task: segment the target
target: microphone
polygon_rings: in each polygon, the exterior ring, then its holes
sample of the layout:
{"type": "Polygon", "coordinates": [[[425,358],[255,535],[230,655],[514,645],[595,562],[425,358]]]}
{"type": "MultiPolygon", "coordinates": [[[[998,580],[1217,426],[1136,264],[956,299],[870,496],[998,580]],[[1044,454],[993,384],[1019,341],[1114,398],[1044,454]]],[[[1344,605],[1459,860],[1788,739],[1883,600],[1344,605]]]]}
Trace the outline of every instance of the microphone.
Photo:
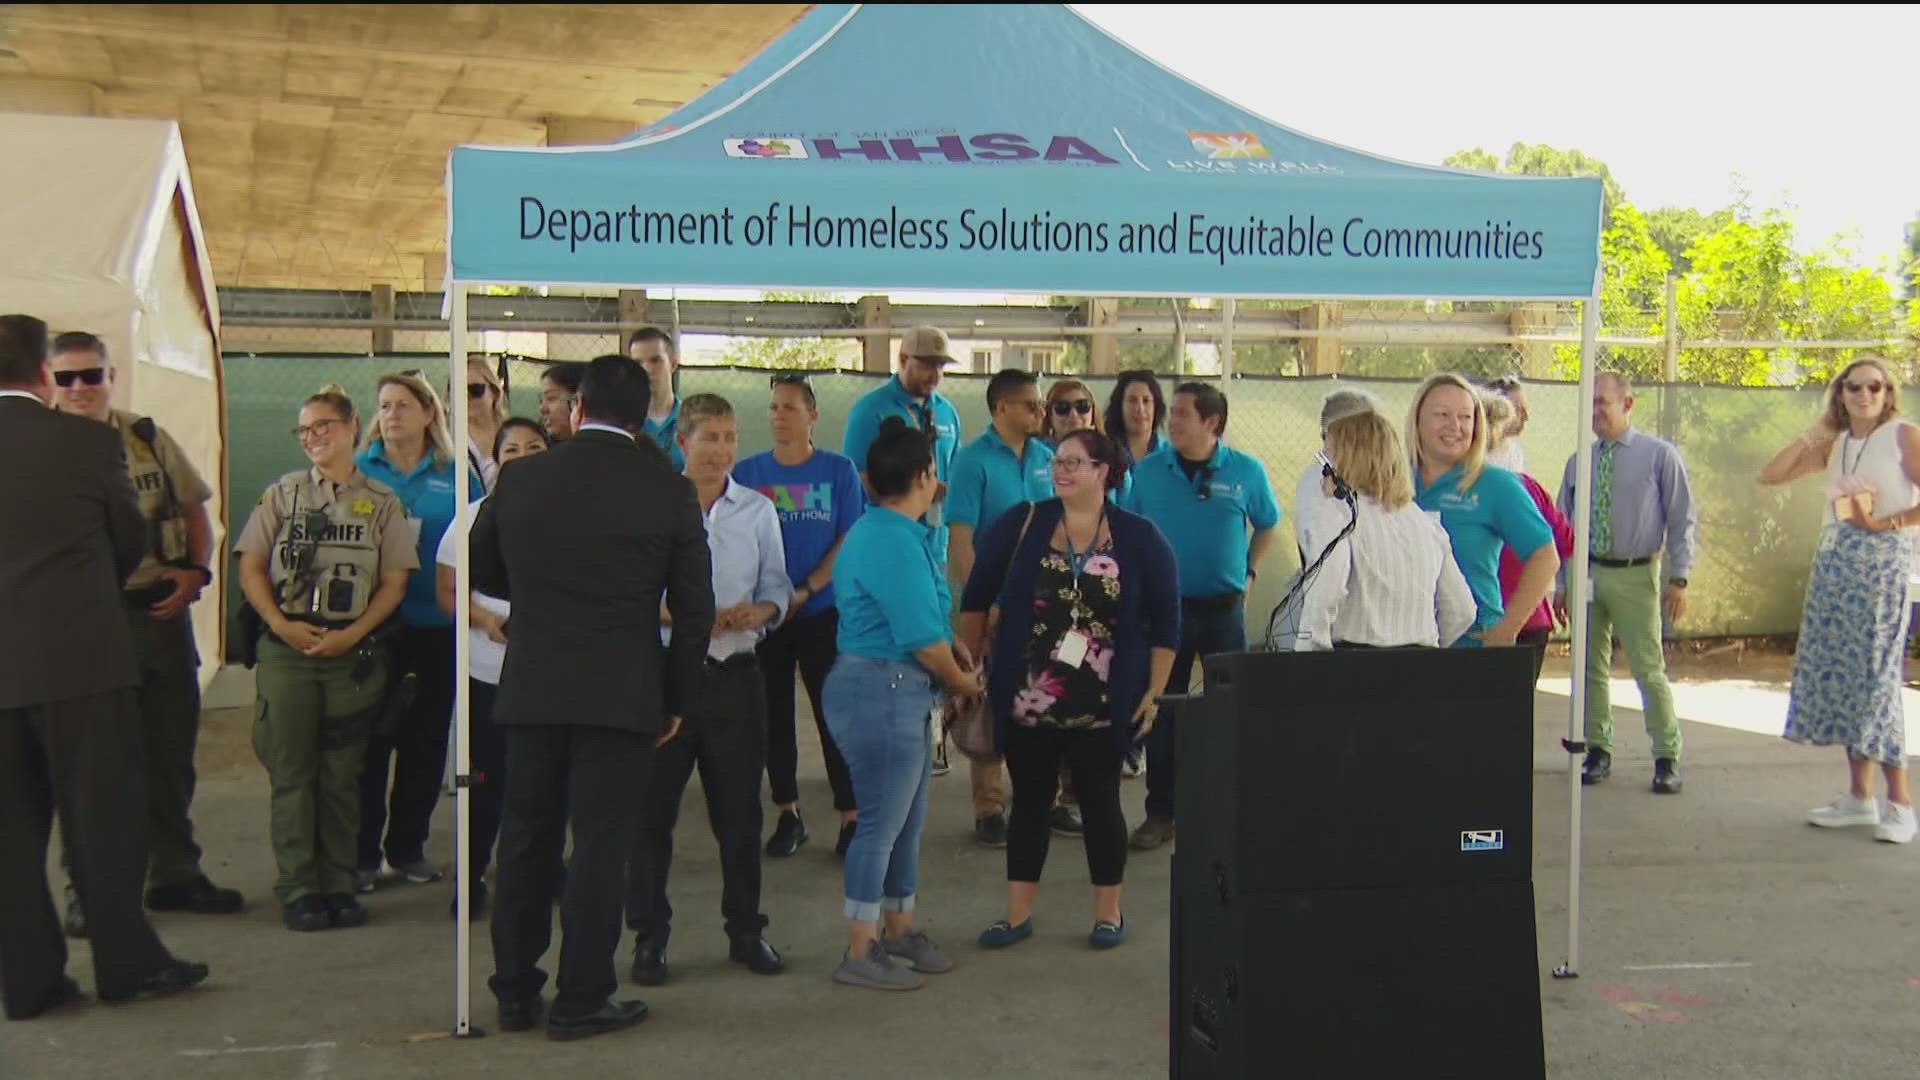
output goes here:
{"type": "Polygon", "coordinates": [[[1349,504],[1355,501],[1355,492],[1337,472],[1324,451],[1316,452],[1316,459],[1321,465],[1321,474],[1332,482],[1334,497],[1349,504]]]}

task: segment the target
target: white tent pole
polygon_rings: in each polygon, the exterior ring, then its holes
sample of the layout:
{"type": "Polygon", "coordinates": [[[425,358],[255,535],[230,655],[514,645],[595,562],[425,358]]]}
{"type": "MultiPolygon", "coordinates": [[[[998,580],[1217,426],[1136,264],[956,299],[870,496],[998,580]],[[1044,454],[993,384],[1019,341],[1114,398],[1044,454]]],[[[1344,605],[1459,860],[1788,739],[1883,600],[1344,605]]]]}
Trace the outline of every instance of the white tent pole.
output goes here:
{"type": "Polygon", "coordinates": [[[1581,332],[1578,437],[1574,471],[1574,550],[1565,571],[1572,642],[1570,656],[1571,690],[1567,739],[1569,800],[1568,913],[1567,953],[1565,963],[1553,972],[1556,978],[1578,978],[1581,895],[1582,811],[1581,769],[1587,685],[1587,656],[1594,647],[1611,651],[1611,641],[1596,643],[1589,639],[1587,614],[1591,596],[1589,560],[1591,537],[1593,439],[1588,431],[1595,393],[1597,339],[1600,327],[1600,273],[1597,269],[1593,293],[1584,303],[1581,332]]]}
{"type": "Polygon", "coordinates": [[[1234,328],[1237,306],[1236,298],[1227,297],[1222,300],[1222,315],[1220,345],[1221,363],[1221,380],[1223,393],[1228,389],[1233,373],[1233,358],[1234,328]]]}
{"type": "Polygon", "coordinates": [[[469,437],[464,375],[467,331],[467,292],[465,282],[450,281],[449,384],[453,389],[448,406],[453,420],[455,516],[451,527],[457,531],[454,630],[456,653],[454,698],[455,828],[455,1037],[472,1036],[470,979],[471,963],[470,905],[472,865],[466,854],[470,819],[471,780],[469,683],[471,640],[468,629],[470,606],[470,556],[467,540],[472,509],[465,496],[469,485],[469,437]]]}

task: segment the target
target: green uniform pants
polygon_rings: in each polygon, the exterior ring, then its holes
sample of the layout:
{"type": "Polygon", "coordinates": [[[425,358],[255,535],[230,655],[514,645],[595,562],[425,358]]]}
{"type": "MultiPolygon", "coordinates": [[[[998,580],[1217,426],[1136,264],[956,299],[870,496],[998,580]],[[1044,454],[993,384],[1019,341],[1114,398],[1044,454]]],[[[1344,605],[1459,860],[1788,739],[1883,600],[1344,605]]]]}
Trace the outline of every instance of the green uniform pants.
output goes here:
{"type": "Polygon", "coordinates": [[[1613,745],[1613,725],[1609,691],[1613,636],[1619,636],[1633,677],[1640,688],[1645,722],[1655,758],[1680,759],[1683,741],[1664,667],[1660,597],[1660,564],[1656,562],[1642,566],[1615,568],[1592,565],[1593,597],[1589,615],[1589,647],[1585,731],[1588,746],[1611,753],[1613,745]]]}
{"type": "Polygon", "coordinates": [[[149,889],[192,882],[201,876],[201,850],[195,842],[189,813],[196,786],[195,756],[200,723],[199,662],[190,618],[186,614],[169,621],[154,620],[144,609],[128,609],[128,621],[141,680],[137,695],[146,745],[149,857],[146,884],[149,889]]]}
{"type": "Polygon", "coordinates": [[[271,789],[270,836],[278,870],[274,893],[286,905],[309,895],[352,894],[359,820],[359,785],[368,737],[382,702],[387,672],[384,651],[378,651],[370,672],[358,682],[352,676],[359,659],[355,654],[334,658],[310,658],[267,637],[260,641],[256,671],[257,699],[253,741],[257,756],[268,771],[271,789]]]}

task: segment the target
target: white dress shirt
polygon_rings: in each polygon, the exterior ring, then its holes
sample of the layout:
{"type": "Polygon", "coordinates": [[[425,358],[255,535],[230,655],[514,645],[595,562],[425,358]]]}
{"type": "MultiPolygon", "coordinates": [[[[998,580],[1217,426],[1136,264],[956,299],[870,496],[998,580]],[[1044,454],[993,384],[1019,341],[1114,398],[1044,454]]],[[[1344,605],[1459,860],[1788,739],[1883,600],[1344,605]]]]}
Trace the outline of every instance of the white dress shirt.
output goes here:
{"type": "Polygon", "coordinates": [[[712,582],[716,611],[746,603],[773,603],[780,611],[757,631],[715,632],[709,643],[708,656],[719,661],[753,649],[764,635],[779,624],[792,599],[792,584],[787,572],[777,509],[768,497],[729,479],[721,496],[705,514],[705,525],[712,566],[712,582]]]}
{"type": "MultiPolygon", "coordinates": [[[[499,685],[507,646],[494,641],[482,630],[470,625],[468,629],[470,640],[470,677],[492,685],[499,685]]],[[[444,533],[436,552],[436,564],[452,568],[457,564],[458,545],[465,534],[450,526],[444,533]]],[[[510,617],[511,607],[509,602],[472,590],[471,605],[506,619],[510,617]]],[[[472,503],[466,524],[469,532],[487,496],[472,503]]]]}
{"type": "MultiPolygon", "coordinates": [[[[1328,650],[1337,642],[1383,647],[1447,645],[1455,641],[1474,624],[1476,603],[1453,556],[1450,541],[1437,516],[1412,503],[1389,512],[1370,496],[1358,495],[1355,531],[1334,549],[1305,592],[1295,646],[1297,651],[1328,650]]],[[[1325,494],[1298,505],[1309,566],[1349,522],[1347,504],[1325,494]]]]}

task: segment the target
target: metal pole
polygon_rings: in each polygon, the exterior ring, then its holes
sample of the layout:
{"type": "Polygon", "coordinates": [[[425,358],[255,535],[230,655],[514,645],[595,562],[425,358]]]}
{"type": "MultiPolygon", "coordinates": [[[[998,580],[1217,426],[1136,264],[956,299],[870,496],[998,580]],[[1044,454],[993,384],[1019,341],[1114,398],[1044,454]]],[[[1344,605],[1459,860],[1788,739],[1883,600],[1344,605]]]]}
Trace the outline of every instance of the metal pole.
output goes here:
{"type": "MultiPolygon", "coordinates": [[[[471,1022],[471,976],[470,892],[473,869],[466,855],[470,823],[471,771],[469,678],[471,641],[469,631],[471,565],[468,539],[472,509],[468,502],[469,436],[465,396],[461,393],[449,404],[454,423],[454,469],[455,515],[451,527],[457,531],[454,630],[456,657],[454,696],[455,830],[456,893],[455,902],[455,1038],[475,1035],[471,1022]]],[[[449,350],[450,386],[464,386],[467,322],[467,288],[462,281],[451,281],[449,350]]]]}
{"type": "Polygon", "coordinates": [[[1221,380],[1223,393],[1227,389],[1233,374],[1233,356],[1234,330],[1237,302],[1234,298],[1225,298],[1222,302],[1222,318],[1220,343],[1221,357],[1221,380]]]}
{"type": "Polygon", "coordinates": [[[1587,658],[1590,648],[1610,649],[1611,642],[1593,643],[1588,632],[1588,608],[1591,593],[1588,559],[1591,548],[1592,464],[1594,441],[1584,429],[1592,414],[1596,374],[1594,361],[1600,321],[1600,285],[1597,271],[1594,288],[1583,309],[1579,401],[1580,432],[1575,459],[1574,508],[1575,541],[1570,563],[1565,569],[1571,636],[1571,691],[1567,737],[1569,802],[1568,919],[1566,961],[1552,972],[1555,978],[1578,978],[1581,893],[1582,807],[1581,765],[1587,685],[1587,658]]]}

